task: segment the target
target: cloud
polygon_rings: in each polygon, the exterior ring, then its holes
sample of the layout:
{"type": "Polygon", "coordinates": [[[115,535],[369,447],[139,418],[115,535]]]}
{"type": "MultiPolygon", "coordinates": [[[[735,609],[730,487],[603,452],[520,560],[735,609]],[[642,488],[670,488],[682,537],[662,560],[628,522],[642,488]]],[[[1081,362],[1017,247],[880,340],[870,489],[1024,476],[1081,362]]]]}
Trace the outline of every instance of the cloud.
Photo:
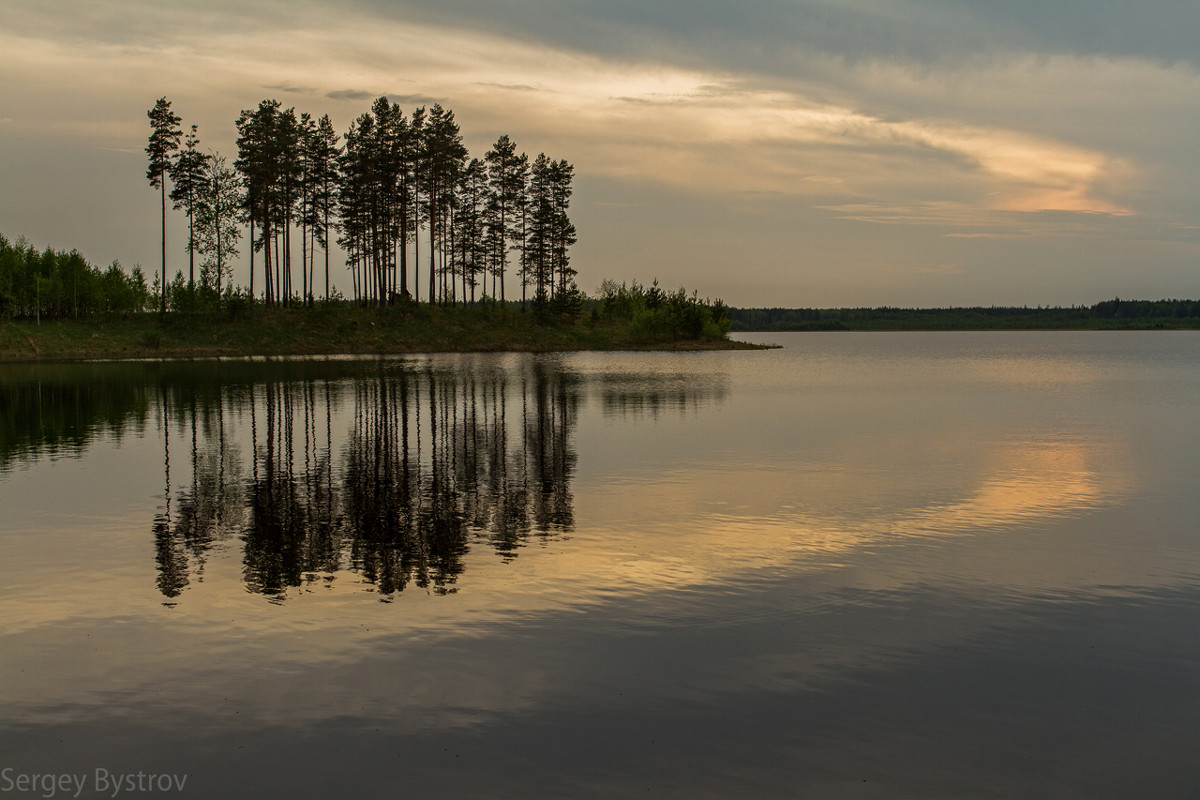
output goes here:
{"type": "Polygon", "coordinates": [[[688,69],[755,74],[785,80],[820,76],[821,62],[830,57],[845,66],[893,63],[942,68],[1002,54],[1041,54],[1143,59],[1164,64],[1200,64],[1200,6],[1192,0],[1091,0],[1082,11],[1078,4],[1015,0],[999,3],[982,0],[879,0],[869,4],[854,0],[745,0],[736,4],[721,0],[594,0],[565,4],[558,0],[443,0],[435,4],[419,0],[263,0],[250,4],[233,0],[121,0],[8,0],[5,26],[11,33],[83,44],[120,44],[135,48],[154,47],[165,38],[195,34],[211,39],[240,28],[258,39],[269,35],[273,47],[296,27],[317,26],[330,31],[365,20],[364,31],[374,24],[465,31],[556,50],[567,50],[600,58],[674,65],[688,69]]]}
{"type": "Polygon", "coordinates": [[[943,0],[939,5],[951,5],[963,9],[980,28],[996,27],[1004,31],[1011,46],[1034,51],[1144,58],[1169,63],[1181,60],[1200,65],[1200,39],[1195,34],[1200,28],[1200,6],[1191,0],[1162,0],[1133,4],[1119,0],[1091,0],[1084,6],[1067,3],[1048,3],[1035,0],[1010,0],[1001,4],[984,0],[943,0]]]}
{"type": "Polygon", "coordinates": [[[982,207],[975,205],[953,202],[854,202],[817,206],[822,210],[845,220],[876,225],[908,227],[932,227],[946,229],[940,234],[946,239],[1018,239],[1078,237],[1093,235],[1111,226],[1109,215],[1082,212],[1045,211],[1034,213],[982,207]]]}
{"type": "MultiPolygon", "coordinates": [[[[365,0],[238,3],[233,0],[10,0],[0,38],[1,167],[14,176],[31,148],[57,148],[83,163],[94,148],[139,161],[146,134],[145,109],[166,94],[187,123],[199,123],[204,146],[232,152],[236,112],[278,92],[316,116],[327,112],[341,131],[380,94],[409,109],[437,101],[456,112],[469,148],[478,155],[503,132],[523,149],[568,159],[576,165],[580,269],[642,268],[670,283],[698,284],[693,271],[716,283],[730,263],[777,264],[757,279],[771,298],[785,285],[832,285],[821,269],[837,264],[838,292],[915,240],[938,251],[912,254],[912,263],[979,265],[958,254],[1014,247],[1032,264],[1055,238],[1070,242],[1052,256],[1062,263],[1116,261],[1115,238],[1126,237],[1171,275],[1193,274],[1200,200],[1194,189],[1200,170],[1200,77],[1195,66],[1194,4],[1164,0],[1123,10],[1110,0],[1096,0],[1095,14],[1072,28],[1060,4],[995,4],[974,0],[746,0],[589,1],[567,4],[554,0],[365,0]],[[614,260],[612,242],[640,244],[614,260]]],[[[31,231],[57,216],[51,191],[26,186],[19,207],[0,196],[0,216],[31,231]]],[[[124,262],[154,262],[153,233],[126,230],[112,247],[124,262]],[[145,238],[145,253],[127,250],[145,238]]],[[[132,194],[105,207],[155,210],[136,166],[111,161],[105,170],[128,169],[132,194]]],[[[1139,256],[1139,277],[1159,268],[1139,256]]],[[[97,185],[117,185],[106,171],[97,185]]]]}
{"type": "Polygon", "coordinates": [[[490,82],[477,81],[474,85],[484,88],[493,89],[497,89],[514,92],[541,92],[546,90],[541,88],[527,84],[505,84],[490,82]]]}
{"type": "Polygon", "coordinates": [[[1021,234],[1013,232],[1000,233],[998,232],[970,232],[968,233],[947,233],[943,235],[947,238],[970,239],[997,239],[1012,238],[1021,234]]]}
{"type": "Polygon", "coordinates": [[[736,4],[720,0],[660,0],[650,3],[633,0],[606,0],[565,5],[557,0],[445,0],[434,5],[417,0],[358,0],[356,6],[397,20],[472,28],[520,40],[612,58],[675,63],[682,66],[793,76],[811,54],[832,54],[846,63],[871,63],[879,60],[930,65],[944,65],[973,60],[981,54],[1012,52],[1143,58],[1166,63],[1184,61],[1200,65],[1200,7],[1191,0],[1150,0],[1135,4],[1117,0],[1091,0],[1083,10],[1079,5],[1022,0],[1000,3],[983,0],[881,0],[868,4],[851,0],[745,0],[736,4]]]}
{"type": "Polygon", "coordinates": [[[325,94],[325,97],[336,100],[372,100],[379,96],[372,92],[361,90],[348,90],[340,90],[330,91],[325,94]]]}
{"type": "Polygon", "coordinates": [[[313,87],[299,87],[284,83],[280,84],[268,85],[263,88],[271,91],[277,91],[292,94],[314,94],[318,91],[313,87]]]}

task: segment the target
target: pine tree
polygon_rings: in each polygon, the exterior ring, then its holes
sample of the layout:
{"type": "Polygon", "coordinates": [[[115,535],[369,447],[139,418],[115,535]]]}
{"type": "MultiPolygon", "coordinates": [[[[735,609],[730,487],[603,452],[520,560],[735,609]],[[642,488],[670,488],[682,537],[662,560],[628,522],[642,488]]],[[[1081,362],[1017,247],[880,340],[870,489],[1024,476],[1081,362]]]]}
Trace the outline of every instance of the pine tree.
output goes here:
{"type": "Polygon", "coordinates": [[[381,96],[373,103],[371,112],[361,115],[352,124],[345,138],[346,145],[340,159],[339,206],[343,236],[339,241],[347,248],[356,277],[357,297],[380,306],[390,302],[398,294],[407,295],[407,267],[406,250],[410,232],[411,176],[408,157],[411,152],[412,127],[396,104],[381,96]]]}
{"type": "Polygon", "coordinates": [[[310,254],[310,239],[317,225],[316,213],[313,206],[315,178],[314,172],[316,151],[317,125],[309,113],[303,112],[300,117],[298,128],[300,159],[299,220],[301,231],[302,304],[309,305],[313,298],[313,288],[311,284],[311,259],[315,252],[310,254]]]}
{"type": "Polygon", "coordinates": [[[528,161],[526,154],[517,155],[515,145],[508,135],[502,135],[485,157],[491,194],[491,206],[489,213],[494,234],[491,238],[495,249],[491,259],[493,267],[493,285],[492,298],[497,297],[495,284],[499,283],[499,300],[505,300],[505,281],[509,240],[513,235],[513,222],[520,195],[524,190],[528,161]]]}
{"type": "Polygon", "coordinates": [[[452,111],[443,109],[438,103],[430,109],[425,126],[423,157],[425,188],[430,235],[429,280],[429,303],[436,303],[437,269],[437,255],[445,246],[445,236],[439,221],[445,217],[459,170],[467,152],[452,111]]]}
{"type": "Polygon", "coordinates": [[[295,294],[293,282],[291,234],[301,194],[302,178],[302,159],[300,125],[293,107],[275,116],[276,125],[273,132],[276,158],[276,201],[273,208],[277,216],[274,224],[282,239],[282,248],[277,248],[276,265],[280,302],[286,306],[290,304],[295,294]]]}
{"type": "Polygon", "coordinates": [[[260,231],[257,241],[252,241],[251,272],[251,290],[253,294],[253,251],[260,249],[264,252],[264,297],[267,304],[289,301],[291,290],[290,229],[299,194],[300,180],[300,162],[299,125],[293,108],[282,111],[277,100],[263,100],[255,111],[243,110],[237,121],[239,154],[235,164],[245,187],[244,207],[253,231],[256,227],[260,231]]]}
{"type": "Polygon", "coordinates": [[[389,102],[387,96],[380,96],[372,106],[375,121],[373,138],[370,144],[370,157],[374,174],[379,233],[379,250],[376,267],[377,302],[382,305],[390,301],[396,290],[396,272],[398,250],[403,244],[400,195],[404,165],[403,154],[407,123],[398,105],[389,102]]]}
{"type": "Polygon", "coordinates": [[[255,111],[243,110],[236,123],[239,136],[237,140],[238,156],[234,163],[235,169],[240,173],[244,190],[243,208],[251,229],[250,294],[254,295],[254,251],[262,250],[264,255],[264,300],[268,305],[272,302],[271,249],[274,214],[272,208],[277,169],[275,154],[274,132],[280,104],[277,100],[262,100],[255,111]]]}
{"type": "Polygon", "coordinates": [[[153,108],[147,111],[152,131],[145,151],[149,160],[147,176],[151,186],[160,190],[162,211],[162,239],[161,288],[160,311],[165,313],[166,307],[166,178],[172,163],[172,155],[178,150],[182,131],[179,127],[181,119],[171,111],[171,103],[164,97],[158,100],[153,108]]]}
{"type": "Polygon", "coordinates": [[[406,166],[409,170],[411,189],[411,218],[414,248],[414,259],[412,296],[419,300],[420,244],[420,231],[424,216],[424,208],[421,202],[421,196],[425,186],[426,162],[425,158],[427,127],[427,113],[425,107],[421,106],[413,110],[409,126],[408,148],[405,153],[406,166]]]}
{"type": "Polygon", "coordinates": [[[408,282],[408,243],[417,239],[420,218],[418,196],[419,161],[422,145],[424,122],[424,107],[413,111],[411,119],[403,122],[400,133],[397,196],[398,209],[400,257],[400,296],[407,298],[416,297],[416,266],[414,266],[414,277],[413,288],[410,293],[408,282]]]}
{"type": "Polygon", "coordinates": [[[310,195],[310,223],[313,229],[313,241],[322,247],[325,263],[325,299],[329,300],[329,230],[336,205],[338,178],[338,160],[342,152],[339,146],[339,136],[335,131],[328,115],[323,115],[317,123],[315,134],[308,140],[309,152],[307,157],[312,185],[310,195]]]}
{"type": "Polygon", "coordinates": [[[553,247],[552,256],[553,270],[557,275],[557,291],[559,297],[565,297],[570,287],[574,286],[575,270],[569,266],[568,248],[577,242],[576,230],[567,213],[573,191],[571,186],[574,168],[565,159],[551,163],[549,175],[551,203],[553,209],[552,224],[552,235],[553,247]]]}
{"type": "Polygon", "coordinates": [[[189,288],[194,287],[196,238],[194,222],[197,198],[198,193],[207,177],[207,166],[208,154],[198,151],[197,125],[192,125],[190,131],[185,138],[183,148],[168,170],[173,186],[169,196],[174,202],[173,209],[183,209],[188,217],[189,231],[187,247],[189,255],[189,288]]]}
{"type": "Polygon", "coordinates": [[[535,301],[540,305],[545,304],[556,295],[563,296],[574,286],[573,276],[577,273],[570,266],[568,250],[577,240],[576,230],[567,213],[572,193],[573,166],[564,160],[555,161],[540,153],[532,166],[528,197],[528,219],[525,253],[531,281],[535,287],[535,301]]]}
{"type": "Polygon", "coordinates": [[[352,122],[344,137],[345,144],[339,162],[338,216],[341,235],[338,242],[346,253],[347,267],[351,272],[355,300],[360,302],[366,298],[364,283],[367,245],[370,231],[369,208],[370,200],[368,159],[365,143],[375,123],[370,115],[363,115],[352,122]]]}
{"type": "Polygon", "coordinates": [[[534,302],[540,306],[549,301],[549,289],[552,284],[550,272],[550,253],[552,249],[553,205],[551,196],[549,172],[552,161],[542,152],[537,156],[531,168],[528,196],[528,221],[525,245],[529,281],[534,288],[534,302]]]}
{"type": "Polygon", "coordinates": [[[475,291],[480,282],[480,277],[486,277],[488,263],[487,254],[487,243],[485,235],[489,194],[485,164],[478,159],[471,159],[461,173],[457,190],[458,198],[455,220],[455,239],[457,243],[457,266],[463,282],[463,295],[464,303],[468,301],[468,289],[470,295],[469,302],[475,302],[475,291]]]}

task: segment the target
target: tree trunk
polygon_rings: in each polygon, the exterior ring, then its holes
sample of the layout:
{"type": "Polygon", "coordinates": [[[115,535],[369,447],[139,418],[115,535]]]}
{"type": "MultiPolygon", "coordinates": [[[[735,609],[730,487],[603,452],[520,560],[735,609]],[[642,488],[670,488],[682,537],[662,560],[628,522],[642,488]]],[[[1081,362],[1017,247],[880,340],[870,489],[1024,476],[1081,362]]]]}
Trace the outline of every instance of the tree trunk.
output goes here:
{"type": "Polygon", "coordinates": [[[188,213],[189,231],[189,240],[188,244],[189,256],[189,289],[194,288],[194,231],[193,208],[193,203],[189,201],[188,213]]]}
{"type": "Polygon", "coordinates": [[[435,303],[436,283],[435,255],[436,251],[436,191],[431,181],[429,200],[430,255],[429,260],[429,301],[431,305],[435,303]]]}
{"type": "MultiPolygon", "coordinates": [[[[407,281],[407,240],[408,232],[407,197],[401,202],[400,209],[400,252],[399,261],[400,283],[400,295],[404,297],[409,297],[407,281]]],[[[407,188],[401,191],[407,192],[407,188]]]]}
{"type": "Polygon", "coordinates": [[[162,199],[162,242],[161,287],[160,313],[165,313],[166,309],[166,288],[167,284],[166,277],[166,209],[165,172],[160,172],[160,183],[162,199]]]}
{"type": "Polygon", "coordinates": [[[254,258],[255,246],[254,236],[255,230],[253,215],[251,213],[250,220],[250,269],[249,292],[251,303],[253,303],[254,295],[254,276],[255,262],[254,258]]]}
{"type": "Polygon", "coordinates": [[[220,215],[218,213],[218,222],[216,226],[217,247],[216,251],[217,255],[217,264],[216,287],[218,302],[221,294],[221,282],[223,267],[220,215]]]}

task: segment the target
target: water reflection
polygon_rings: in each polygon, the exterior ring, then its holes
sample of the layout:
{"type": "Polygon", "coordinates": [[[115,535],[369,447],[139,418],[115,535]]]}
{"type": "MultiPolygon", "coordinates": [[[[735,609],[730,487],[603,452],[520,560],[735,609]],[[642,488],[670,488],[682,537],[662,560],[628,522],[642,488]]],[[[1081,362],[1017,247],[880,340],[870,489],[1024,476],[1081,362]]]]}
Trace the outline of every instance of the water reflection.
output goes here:
{"type": "Polygon", "coordinates": [[[116,441],[141,438],[156,415],[160,426],[163,422],[162,403],[169,399],[177,408],[214,407],[222,394],[244,398],[247,387],[263,381],[336,380],[360,375],[371,368],[371,362],[336,359],[258,359],[239,360],[179,361],[146,361],[0,365],[0,474],[43,457],[79,457],[94,440],[108,437],[116,441]]]}
{"type": "Polygon", "coordinates": [[[144,431],[150,412],[153,387],[140,382],[97,380],[95,368],[80,367],[64,370],[32,365],[4,365],[4,380],[0,380],[0,474],[6,472],[12,465],[44,456],[77,455],[92,439],[102,435],[112,435],[119,438],[127,434],[139,435],[144,431]]]}
{"type": "Polygon", "coordinates": [[[239,552],[243,588],[279,602],[298,588],[330,587],[337,581],[361,584],[387,601],[410,586],[438,594],[455,592],[470,548],[481,545],[508,562],[532,542],[546,543],[574,529],[576,513],[571,484],[578,463],[574,434],[581,404],[588,395],[598,400],[605,417],[686,414],[728,395],[729,376],[722,370],[681,373],[650,360],[633,360],[621,370],[592,369],[590,359],[549,356],[436,356],[401,359],[330,359],[6,365],[0,387],[0,472],[44,458],[82,458],[93,441],[152,440],[157,428],[162,479],[149,493],[161,498],[150,522],[159,594],[171,605],[194,583],[201,583],[214,553],[239,552]]]}
{"type": "Polygon", "coordinates": [[[161,397],[166,492],[163,509],[152,522],[160,592],[175,599],[193,579],[202,579],[206,553],[217,544],[240,536],[245,589],[281,600],[295,586],[332,583],[343,570],[351,570],[387,599],[411,585],[438,593],[453,593],[471,543],[482,542],[508,560],[532,538],[544,540],[574,528],[574,504],[570,483],[578,459],[571,440],[581,394],[576,376],[548,362],[529,361],[520,368],[437,369],[433,365],[380,368],[375,376],[347,381],[281,381],[245,387],[241,398],[193,394],[179,398],[161,397]],[[191,485],[171,493],[172,425],[183,429],[185,457],[190,461],[191,485]],[[250,454],[247,458],[225,436],[225,419],[231,408],[249,416],[250,454]]]}
{"type": "Polygon", "coordinates": [[[706,403],[725,399],[728,392],[728,376],[721,374],[655,372],[651,374],[652,380],[648,381],[646,372],[615,372],[598,376],[600,398],[604,414],[611,417],[648,416],[654,418],[665,412],[685,413],[696,410],[706,403]]]}
{"type": "MultiPolygon", "coordinates": [[[[971,364],[947,336],[930,356],[927,337],[796,338],[808,350],[772,351],[737,360],[719,354],[429,357],[336,364],[108,367],[132,414],[115,428],[85,400],[74,426],[97,438],[84,459],[58,459],[72,449],[30,432],[3,480],[0,735],[9,762],[28,772],[153,768],[191,773],[202,796],[384,794],[402,770],[408,790],[471,795],[692,795],[1066,796],[1134,794],[1189,796],[1198,691],[1196,497],[1196,351],[1147,372],[1159,349],[1138,344],[1149,359],[1086,358],[1057,385],[1035,356],[1028,371],[971,364]]],[[[11,384],[0,366],[0,404],[11,384]]]]}

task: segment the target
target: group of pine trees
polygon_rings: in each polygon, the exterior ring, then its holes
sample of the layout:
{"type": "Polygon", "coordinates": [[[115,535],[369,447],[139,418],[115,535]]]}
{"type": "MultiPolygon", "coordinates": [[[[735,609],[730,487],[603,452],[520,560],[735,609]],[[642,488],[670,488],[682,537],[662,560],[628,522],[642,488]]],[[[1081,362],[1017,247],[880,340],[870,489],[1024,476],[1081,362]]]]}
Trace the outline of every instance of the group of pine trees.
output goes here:
{"type": "Polygon", "coordinates": [[[338,244],[345,254],[353,299],[361,304],[388,305],[402,298],[438,303],[471,302],[486,298],[507,302],[506,279],[518,281],[521,301],[541,304],[578,296],[569,254],[577,234],[568,214],[572,192],[573,165],[540,154],[532,161],[504,134],[482,159],[469,157],[453,112],[435,104],[405,113],[381,96],[339,136],[327,115],[317,119],[268,99],[237,117],[237,156],[231,168],[217,152],[201,153],[195,125],[185,137],[170,102],[163,97],[147,112],[152,130],[147,147],[149,184],[162,192],[163,269],[156,283],[163,311],[172,295],[232,292],[230,263],[237,254],[243,226],[248,226],[251,241],[248,295],[272,306],[331,298],[330,244],[338,244]],[[167,199],[188,216],[189,278],[167,283],[165,236],[167,199]],[[256,261],[261,254],[263,286],[255,287],[256,261]],[[195,256],[202,257],[199,285],[195,279],[195,256]],[[318,248],[324,265],[318,276],[318,248]]]}

